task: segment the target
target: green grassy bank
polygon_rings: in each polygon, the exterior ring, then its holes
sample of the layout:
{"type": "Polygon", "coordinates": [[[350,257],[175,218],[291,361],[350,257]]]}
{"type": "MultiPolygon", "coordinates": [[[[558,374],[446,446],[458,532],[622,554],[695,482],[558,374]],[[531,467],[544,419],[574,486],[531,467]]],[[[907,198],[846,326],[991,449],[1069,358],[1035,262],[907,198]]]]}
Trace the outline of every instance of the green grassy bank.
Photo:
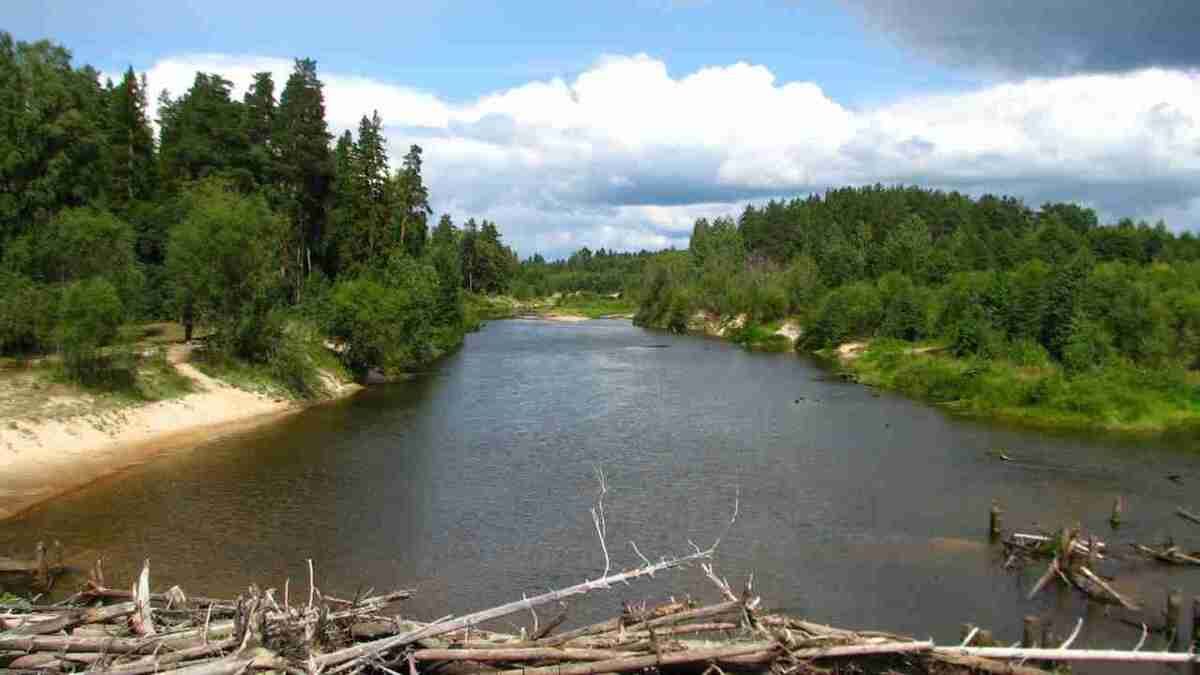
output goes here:
{"type": "Polygon", "coordinates": [[[836,359],[839,367],[863,384],[888,389],[943,406],[958,413],[1020,423],[1041,428],[1110,431],[1146,434],[1200,429],[1200,389],[1196,374],[1180,369],[1150,369],[1114,362],[1079,373],[1067,373],[1057,364],[1046,359],[994,358],[956,358],[938,344],[917,344],[896,340],[876,339],[852,359],[837,355],[837,350],[824,350],[818,354],[836,359]]]}

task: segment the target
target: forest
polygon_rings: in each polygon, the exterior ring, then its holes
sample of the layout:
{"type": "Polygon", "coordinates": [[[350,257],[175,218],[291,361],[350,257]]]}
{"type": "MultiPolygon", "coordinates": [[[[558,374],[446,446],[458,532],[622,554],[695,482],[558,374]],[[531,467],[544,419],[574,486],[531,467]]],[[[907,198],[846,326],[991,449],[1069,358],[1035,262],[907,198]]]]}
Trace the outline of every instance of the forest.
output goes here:
{"type": "Polygon", "coordinates": [[[1102,226],[1093,210],[1069,203],[1048,203],[1035,211],[1016,198],[987,195],[975,199],[955,192],[880,185],[832,190],[823,194],[749,207],[738,216],[696,221],[689,250],[661,255],[646,270],[637,322],[678,331],[687,330],[697,313],[727,317],[745,315],[746,323],[731,337],[748,343],[771,342],[771,327],[788,318],[802,329],[796,349],[824,353],[851,341],[868,341],[865,354],[846,365],[859,379],[972,411],[1055,425],[1101,424],[1115,428],[1159,428],[1193,422],[1200,407],[1195,372],[1200,352],[1200,241],[1189,231],[1175,236],[1160,222],[1153,226],[1128,220],[1102,226]]]}
{"type": "Polygon", "coordinates": [[[421,365],[458,346],[476,322],[463,295],[504,291],[519,267],[494,222],[469,220],[457,227],[448,214],[434,220],[422,174],[422,148],[412,145],[397,164],[390,160],[380,114],[363,115],[356,134],[347,131],[334,140],[326,118],[323,88],[314,60],[298,59],[282,87],[266,72],[258,73],[240,101],[233,96],[234,84],[217,73],[196,73],[192,87],[172,99],[165,91],[157,98],[157,120],[149,120],[148,83],[130,69],[115,83],[90,66],[76,67],[67,49],[46,41],[26,44],[0,34],[0,357],[55,357],[67,378],[90,387],[121,386],[136,378],[143,358],[128,327],[165,319],[183,324],[185,340],[202,339],[207,366],[256,369],[300,397],[318,393],[317,367],[330,358],[329,343],[339,345],[337,361],[352,374],[397,373],[421,365]]]}
{"type": "Polygon", "coordinates": [[[456,348],[486,310],[480,298],[506,293],[519,300],[579,295],[636,303],[638,324],[684,332],[705,317],[746,317],[729,337],[755,347],[781,346],[774,330],[785,321],[798,326],[797,350],[827,354],[847,342],[864,341],[863,354],[845,365],[858,379],[970,410],[1053,423],[1101,422],[1110,427],[1156,428],[1190,422],[1200,410],[1195,371],[1200,357],[1200,239],[1139,221],[1101,224],[1094,210],[1070,203],[1048,203],[1034,210],[1015,198],[896,186],[849,187],[745,208],[741,215],[696,220],[688,249],[631,253],[583,248],[564,259],[547,260],[537,253],[521,263],[493,222],[434,217],[422,172],[422,148],[413,144],[397,162],[389,157],[384,122],[378,113],[364,114],[355,133],[331,134],[316,62],[300,58],[282,87],[263,71],[237,101],[233,83],[216,73],[198,73],[187,92],[157,96],[157,119],[151,121],[147,80],[129,68],[116,83],[90,66],[75,66],[67,49],[49,42],[25,43],[0,35],[0,357],[54,358],[67,378],[88,386],[120,386],[136,378],[147,356],[137,348],[136,326],[157,321],[179,322],[185,340],[202,340],[208,368],[258,371],[302,398],[319,393],[319,369],[332,363],[354,375],[403,373],[456,348]]]}

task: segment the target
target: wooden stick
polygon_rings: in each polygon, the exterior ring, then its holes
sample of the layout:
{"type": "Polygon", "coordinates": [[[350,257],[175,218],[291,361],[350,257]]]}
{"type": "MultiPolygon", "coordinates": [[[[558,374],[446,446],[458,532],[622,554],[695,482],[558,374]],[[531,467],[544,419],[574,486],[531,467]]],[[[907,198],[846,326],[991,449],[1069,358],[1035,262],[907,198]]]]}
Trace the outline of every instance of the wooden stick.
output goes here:
{"type": "Polygon", "coordinates": [[[1041,648],[1037,649],[994,647],[936,647],[932,650],[935,655],[972,656],[991,659],[1020,660],[1026,659],[1039,660],[1096,662],[1153,663],[1200,663],[1200,655],[1176,652],[1150,652],[1113,650],[1061,649],[1041,648]]]}
{"type": "Polygon", "coordinates": [[[1026,599],[1032,599],[1059,571],[1059,557],[1056,555],[1052,560],[1043,574],[1038,580],[1033,588],[1028,595],[1026,599]]]}
{"type": "Polygon", "coordinates": [[[1109,585],[1101,579],[1085,566],[1078,567],[1080,573],[1108,593],[1123,606],[1128,609],[1136,611],[1140,610],[1139,606],[1125,598],[1109,585]]]}

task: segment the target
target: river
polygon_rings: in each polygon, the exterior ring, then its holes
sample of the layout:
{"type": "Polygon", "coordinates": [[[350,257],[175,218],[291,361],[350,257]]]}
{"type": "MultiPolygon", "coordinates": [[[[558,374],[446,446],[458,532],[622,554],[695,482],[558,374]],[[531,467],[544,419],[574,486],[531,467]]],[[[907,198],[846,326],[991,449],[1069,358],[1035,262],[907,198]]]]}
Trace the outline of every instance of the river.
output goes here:
{"type": "MultiPolygon", "coordinates": [[[[25,553],[37,538],[60,539],[77,565],[102,555],[111,579],[128,580],[143,558],[151,558],[155,586],[177,582],[194,594],[233,594],[249,585],[307,587],[306,558],[313,559],[320,587],[348,595],[359,587],[419,589],[404,612],[429,618],[477,609],[595,576],[604,565],[589,512],[598,492],[593,466],[602,466],[609,480],[605,506],[614,567],[637,563],[630,540],[651,558],[690,551],[689,540],[706,547],[723,530],[737,500],[740,511],[717,553],[717,570],[739,586],[753,572],[755,590],[773,607],[839,626],[880,629],[951,642],[965,621],[990,627],[1004,643],[1019,639],[1022,615],[1052,614],[1059,635],[1068,634],[1079,616],[1087,620],[1076,646],[1131,647],[1141,634],[1068,592],[1047,591],[1031,602],[1023,597],[1040,570],[1008,574],[986,536],[988,508],[994,499],[1002,503],[1007,527],[1080,523],[1114,542],[1200,541],[1200,528],[1172,515],[1180,503],[1200,507],[1194,438],[1139,441],[1038,433],[953,418],[933,407],[835,380],[813,362],[791,354],[757,354],[716,340],[643,331],[621,320],[578,323],[496,321],[468,338],[464,349],[408,382],[376,387],[346,401],[315,407],[269,427],[167,454],[0,524],[0,553],[25,553]],[[1114,495],[1126,496],[1126,523],[1114,534],[1106,523],[1114,495]],[[1015,461],[988,456],[1003,448],[1015,461]]],[[[573,622],[610,616],[622,601],[688,595],[713,601],[717,595],[698,571],[687,569],[575,604],[573,622]]],[[[1160,608],[1168,588],[1180,587],[1188,598],[1200,591],[1200,572],[1129,561],[1115,568],[1119,587],[1160,608]]]]}

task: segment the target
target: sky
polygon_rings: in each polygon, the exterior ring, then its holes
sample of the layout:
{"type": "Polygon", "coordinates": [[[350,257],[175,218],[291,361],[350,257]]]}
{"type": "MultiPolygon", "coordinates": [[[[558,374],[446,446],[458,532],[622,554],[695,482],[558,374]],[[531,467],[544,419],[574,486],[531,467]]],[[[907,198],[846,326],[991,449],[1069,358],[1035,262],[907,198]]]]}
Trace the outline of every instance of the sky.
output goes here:
{"type": "Polygon", "coordinates": [[[1200,2],[1185,0],[622,0],[599,2],[358,1],[353,4],[207,0],[6,0],[3,28],[21,40],[50,39],[71,49],[77,60],[113,74],[130,67],[147,74],[152,91],[185,92],[197,70],[222,73],[241,91],[255,71],[270,70],[281,88],[296,56],[317,59],[332,131],[356,128],[360,116],[379,110],[394,159],[416,142],[422,149],[435,212],[493,220],[521,255],[561,256],[581,246],[627,250],[685,246],[695,217],[737,214],[745,205],[847,185],[905,183],[968,192],[1013,194],[1035,207],[1049,200],[1077,201],[1097,209],[1105,222],[1124,217],[1165,221],[1172,230],[1200,230],[1200,38],[1200,2]]]}

